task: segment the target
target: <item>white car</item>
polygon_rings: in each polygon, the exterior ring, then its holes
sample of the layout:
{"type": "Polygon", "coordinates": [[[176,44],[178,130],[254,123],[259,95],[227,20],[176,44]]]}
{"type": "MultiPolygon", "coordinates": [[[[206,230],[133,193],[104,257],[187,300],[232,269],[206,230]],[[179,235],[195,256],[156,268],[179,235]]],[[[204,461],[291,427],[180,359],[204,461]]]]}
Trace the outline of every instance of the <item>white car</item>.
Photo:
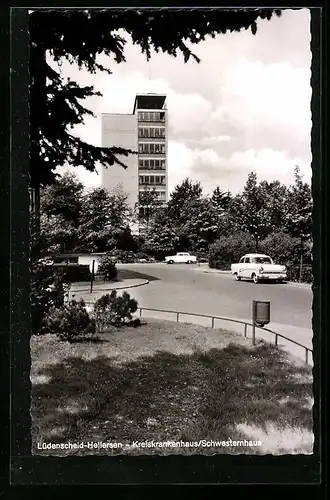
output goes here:
{"type": "Polygon", "coordinates": [[[237,281],[239,281],[243,278],[248,279],[252,279],[254,283],[258,283],[261,280],[270,280],[280,282],[287,280],[287,271],[285,266],[274,264],[273,260],[268,255],[253,253],[244,255],[240,260],[239,263],[231,265],[231,272],[237,281]]]}
{"type": "Polygon", "coordinates": [[[167,264],[182,263],[192,264],[193,263],[197,263],[197,257],[190,254],[191,253],[184,252],[180,252],[173,256],[171,256],[165,257],[165,261],[167,264]]]}

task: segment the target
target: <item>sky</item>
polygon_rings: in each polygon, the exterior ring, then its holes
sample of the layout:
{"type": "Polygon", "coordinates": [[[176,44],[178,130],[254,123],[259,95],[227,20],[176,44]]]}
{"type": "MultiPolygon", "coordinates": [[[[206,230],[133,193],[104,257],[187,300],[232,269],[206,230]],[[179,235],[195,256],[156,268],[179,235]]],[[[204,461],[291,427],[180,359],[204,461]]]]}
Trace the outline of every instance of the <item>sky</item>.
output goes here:
{"type": "MultiPolygon", "coordinates": [[[[118,64],[109,58],[101,57],[103,63],[110,68],[113,74],[98,73],[94,75],[63,62],[61,73],[83,85],[92,85],[104,95],[87,99],[82,103],[96,114],[95,118],[88,117],[83,125],[76,127],[74,133],[90,144],[101,145],[101,113],[131,113],[136,93],[166,93],[169,127],[168,160],[169,192],[186,177],[201,182],[205,194],[210,194],[217,185],[224,191],[228,190],[235,194],[242,191],[250,171],[256,172],[258,180],[278,180],[288,185],[294,181],[293,173],[295,165],[299,165],[306,181],[311,182],[311,91],[310,14],[308,9],[283,11],[281,18],[274,17],[271,21],[259,20],[257,33],[254,37],[250,30],[219,35],[214,39],[208,39],[193,47],[193,51],[202,60],[199,64],[192,59],[185,64],[181,55],[175,57],[154,53],[148,63],[140,49],[128,41],[125,47],[126,63],[118,64]]],[[[79,168],[74,170],[87,188],[100,185],[100,176],[79,168]]]]}

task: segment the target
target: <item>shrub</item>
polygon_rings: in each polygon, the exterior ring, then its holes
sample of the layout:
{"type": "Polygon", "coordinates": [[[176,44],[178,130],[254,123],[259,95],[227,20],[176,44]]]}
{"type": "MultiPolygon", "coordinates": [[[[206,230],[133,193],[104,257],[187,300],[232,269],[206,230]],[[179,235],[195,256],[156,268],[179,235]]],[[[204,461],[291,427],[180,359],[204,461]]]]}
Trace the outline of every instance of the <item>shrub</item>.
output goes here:
{"type": "Polygon", "coordinates": [[[137,301],[135,299],[131,298],[129,293],[125,292],[119,297],[116,290],[111,290],[113,291],[109,294],[104,295],[97,300],[94,305],[94,315],[96,323],[96,326],[99,332],[103,331],[105,327],[114,326],[122,326],[126,324],[134,323],[133,317],[133,313],[137,311],[138,305],[137,301]]]}
{"type": "Polygon", "coordinates": [[[312,251],[310,246],[305,245],[301,254],[301,243],[299,238],[295,238],[284,232],[278,232],[270,235],[261,242],[260,243],[259,250],[263,253],[270,255],[276,263],[285,265],[287,268],[287,276],[289,281],[299,281],[300,277],[300,265],[301,255],[303,263],[302,270],[302,274],[301,278],[303,282],[312,283],[313,279],[312,272],[312,251]]]}
{"type": "Polygon", "coordinates": [[[141,251],[137,253],[136,256],[137,259],[144,259],[148,260],[149,258],[149,254],[145,252],[141,252],[141,251]]]}
{"type": "Polygon", "coordinates": [[[209,267],[219,269],[230,269],[230,265],[235,262],[238,262],[241,257],[246,253],[255,251],[255,244],[252,237],[249,233],[237,232],[227,237],[223,236],[210,246],[209,255],[209,267]]]}
{"type": "Polygon", "coordinates": [[[207,263],[209,260],[208,255],[206,253],[202,252],[196,252],[196,256],[198,260],[198,262],[203,263],[207,263]]]}
{"type": "Polygon", "coordinates": [[[31,263],[31,287],[30,292],[31,314],[31,320],[32,334],[36,335],[44,333],[46,317],[51,308],[63,307],[64,303],[65,294],[69,291],[63,275],[59,272],[54,272],[53,266],[48,265],[41,259],[31,263]]]}
{"type": "Polygon", "coordinates": [[[300,260],[300,239],[292,237],[286,233],[280,232],[273,233],[259,243],[259,251],[268,255],[273,258],[274,261],[279,264],[287,265],[294,263],[299,264],[300,260]]]}
{"type": "Polygon", "coordinates": [[[102,258],[97,274],[99,278],[103,279],[105,281],[115,281],[117,277],[117,271],[115,263],[113,257],[112,258],[110,254],[108,254],[102,258]]]}
{"type": "MultiPolygon", "coordinates": [[[[298,265],[295,264],[291,265],[289,264],[287,267],[287,276],[289,281],[298,282],[300,278],[300,264],[298,265]]],[[[312,266],[309,264],[303,264],[302,271],[301,281],[304,283],[313,283],[313,277],[312,266]]]]}
{"type": "Polygon", "coordinates": [[[136,237],[132,235],[131,231],[128,226],[120,235],[117,242],[116,247],[119,250],[136,252],[138,249],[138,241],[136,237]]]}
{"type": "Polygon", "coordinates": [[[90,317],[85,307],[85,303],[82,298],[79,302],[73,300],[59,308],[52,308],[46,320],[46,324],[47,332],[56,334],[62,341],[66,341],[73,342],[79,338],[83,338],[86,334],[94,334],[96,330],[96,326],[95,319],[90,317]]]}
{"type": "Polygon", "coordinates": [[[117,250],[113,250],[107,255],[111,256],[115,263],[135,263],[137,260],[136,255],[131,251],[127,251],[116,249],[117,250]]]}

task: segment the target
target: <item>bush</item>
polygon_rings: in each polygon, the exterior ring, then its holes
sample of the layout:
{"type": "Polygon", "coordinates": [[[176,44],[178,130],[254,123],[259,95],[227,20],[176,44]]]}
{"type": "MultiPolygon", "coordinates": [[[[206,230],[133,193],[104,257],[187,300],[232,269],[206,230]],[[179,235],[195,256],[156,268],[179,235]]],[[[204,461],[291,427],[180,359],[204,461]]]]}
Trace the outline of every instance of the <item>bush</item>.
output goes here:
{"type": "Polygon", "coordinates": [[[116,247],[118,250],[125,251],[129,251],[136,252],[138,249],[138,243],[137,238],[132,235],[131,231],[128,226],[120,235],[117,242],[116,247]]]}
{"type": "Polygon", "coordinates": [[[138,305],[137,301],[135,299],[131,298],[129,293],[125,292],[119,297],[116,290],[111,290],[113,291],[109,294],[104,295],[97,300],[94,305],[94,314],[97,330],[101,333],[105,327],[114,326],[122,326],[126,324],[132,324],[136,326],[133,319],[133,313],[137,311],[138,305]]]}
{"type": "Polygon", "coordinates": [[[225,270],[230,268],[231,264],[239,261],[239,260],[245,253],[254,252],[255,250],[255,244],[252,237],[249,233],[237,232],[227,237],[223,236],[210,246],[209,255],[209,267],[212,268],[225,270]]]}
{"type": "Polygon", "coordinates": [[[108,255],[112,258],[115,263],[135,263],[137,260],[136,255],[131,251],[126,251],[117,249],[117,250],[110,251],[108,255]]]}
{"type": "MultiPolygon", "coordinates": [[[[260,252],[270,255],[276,263],[285,265],[287,268],[287,276],[289,281],[299,281],[300,277],[301,243],[299,238],[295,238],[284,232],[278,232],[270,235],[261,242],[259,246],[260,252]]],[[[312,254],[311,247],[305,244],[302,255],[303,263],[301,281],[307,283],[312,283],[313,279],[312,272],[312,254]]]]}
{"type": "Polygon", "coordinates": [[[113,257],[112,258],[110,254],[108,254],[102,258],[97,274],[99,278],[103,279],[105,281],[115,281],[117,277],[117,270],[113,257]]]}
{"type": "Polygon", "coordinates": [[[31,320],[32,334],[36,335],[44,333],[46,317],[50,310],[55,307],[55,308],[62,307],[64,303],[65,294],[69,291],[63,275],[59,272],[54,272],[53,266],[48,265],[42,260],[37,260],[31,264],[31,287],[30,292],[31,314],[31,320]]]}
{"type": "Polygon", "coordinates": [[[141,252],[136,253],[136,258],[139,259],[144,259],[148,260],[150,257],[148,253],[144,252],[143,252],[139,251],[141,252]]]}
{"type": "Polygon", "coordinates": [[[54,333],[63,341],[73,342],[89,334],[94,334],[96,330],[96,326],[95,319],[90,317],[85,307],[85,303],[82,299],[78,302],[74,300],[59,308],[52,308],[46,320],[46,328],[48,333],[54,333]]]}
{"type": "Polygon", "coordinates": [[[207,263],[209,260],[208,255],[206,253],[202,252],[198,252],[197,251],[196,256],[198,260],[198,262],[203,263],[207,263]]]}
{"type": "Polygon", "coordinates": [[[278,232],[277,233],[273,233],[259,243],[259,251],[268,255],[273,259],[275,263],[288,266],[293,263],[298,264],[300,263],[300,239],[291,237],[288,233],[278,232]]]}

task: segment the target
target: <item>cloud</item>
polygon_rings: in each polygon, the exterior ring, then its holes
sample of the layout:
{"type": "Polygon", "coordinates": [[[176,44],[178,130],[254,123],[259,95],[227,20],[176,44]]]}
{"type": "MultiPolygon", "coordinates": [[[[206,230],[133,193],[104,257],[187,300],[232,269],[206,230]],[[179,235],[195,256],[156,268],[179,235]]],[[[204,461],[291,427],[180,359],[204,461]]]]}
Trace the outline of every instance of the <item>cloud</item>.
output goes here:
{"type": "Polygon", "coordinates": [[[203,186],[205,194],[210,194],[217,185],[223,190],[227,190],[236,193],[243,189],[249,173],[253,171],[257,173],[259,181],[266,180],[270,182],[276,179],[287,185],[294,183],[294,167],[299,165],[307,183],[311,181],[311,174],[310,165],[298,157],[291,157],[284,151],[278,151],[270,149],[238,151],[227,157],[222,156],[213,149],[188,148],[186,144],[171,141],[169,145],[169,176],[170,182],[169,189],[170,191],[187,176],[195,181],[200,181],[203,186]]]}
{"type": "Polygon", "coordinates": [[[227,135],[218,135],[220,136],[215,136],[203,138],[202,141],[202,142],[206,143],[210,143],[225,142],[232,140],[233,138],[227,135]]]}
{"type": "Polygon", "coordinates": [[[311,100],[310,69],[295,69],[287,62],[266,65],[260,62],[252,62],[242,59],[225,72],[222,88],[222,104],[212,113],[212,117],[220,122],[225,120],[230,122],[240,129],[246,148],[253,144],[255,148],[276,146],[281,149],[287,149],[295,154],[304,146],[304,153],[310,150],[311,114],[311,100]]]}
{"type": "MultiPolygon", "coordinates": [[[[118,65],[110,58],[101,57],[102,61],[114,71],[112,75],[101,74],[91,75],[66,63],[62,66],[63,75],[68,75],[82,85],[94,85],[104,96],[86,99],[84,105],[94,111],[96,118],[87,117],[84,126],[76,127],[75,133],[87,142],[97,145],[101,145],[101,113],[131,113],[136,93],[156,92],[166,94],[169,119],[169,190],[188,176],[200,181],[209,193],[216,184],[236,192],[244,186],[248,173],[253,169],[260,179],[273,180],[276,176],[281,182],[290,183],[293,179],[293,169],[296,163],[300,165],[309,180],[311,173],[311,154],[310,141],[311,119],[310,54],[309,10],[285,10],[281,18],[258,22],[258,31],[256,37],[245,31],[218,36],[193,47],[194,51],[203,61],[199,64],[191,61],[184,65],[181,55],[176,58],[163,54],[153,54],[151,60],[147,62],[140,49],[128,42],[124,53],[128,63],[118,65]]],[[[94,174],[81,173],[87,183],[100,181],[94,174]]]]}

